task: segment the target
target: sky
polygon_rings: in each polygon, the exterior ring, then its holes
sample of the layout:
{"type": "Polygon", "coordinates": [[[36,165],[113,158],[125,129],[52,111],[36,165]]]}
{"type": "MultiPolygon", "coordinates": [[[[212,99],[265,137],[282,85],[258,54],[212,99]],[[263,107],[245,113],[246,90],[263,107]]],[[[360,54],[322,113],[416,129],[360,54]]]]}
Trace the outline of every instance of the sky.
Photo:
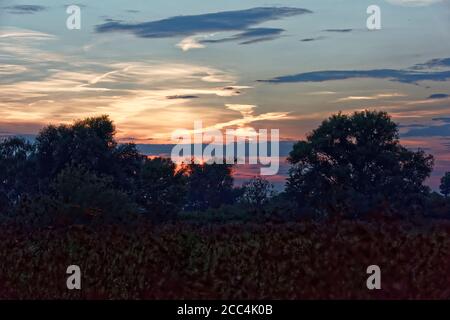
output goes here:
{"type": "MultiPolygon", "coordinates": [[[[0,136],[22,135],[31,137],[47,124],[66,123],[89,116],[108,114],[117,126],[117,139],[148,145],[169,144],[172,132],[179,129],[193,129],[195,120],[202,120],[205,127],[224,129],[278,129],[286,147],[282,154],[286,155],[292,142],[302,139],[332,113],[371,109],[388,111],[400,126],[402,143],[413,149],[422,148],[436,156],[435,170],[429,183],[435,188],[442,173],[450,170],[450,1],[446,0],[281,0],[274,2],[250,0],[110,1],[23,1],[0,1],[0,136]],[[68,30],[66,7],[73,3],[81,8],[81,29],[68,30]],[[367,7],[375,4],[381,8],[381,30],[367,30],[367,7]]],[[[276,179],[283,181],[284,168],[276,179]]]]}

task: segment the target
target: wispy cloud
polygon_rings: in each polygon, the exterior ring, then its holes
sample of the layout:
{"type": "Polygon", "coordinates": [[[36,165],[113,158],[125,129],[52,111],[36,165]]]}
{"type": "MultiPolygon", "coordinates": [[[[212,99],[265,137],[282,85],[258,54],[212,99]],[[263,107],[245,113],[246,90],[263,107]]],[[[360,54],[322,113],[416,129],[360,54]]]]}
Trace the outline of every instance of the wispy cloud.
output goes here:
{"type": "MultiPolygon", "coordinates": [[[[322,82],[336,80],[341,80],[361,78],[385,79],[398,82],[416,84],[422,81],[447,81],[450,77],[450,70],[435,70],[389,69],[376,69],[372,70],[329,70],[309,72],[277,77],[267,80],[257,80],[261,82],[276,83],[314,82],[322,82]]],[[[441,59],[421,65],[423,66],[427,65],[431,66],[436,64],[441,65],[446,65],[448,59],[441,59]]],[[[448,60],[450,64],[450,58],[448,60]]]]}
{"type": "Polygon", "coordinates": [[[200,43],[198,39],[206,37],[205,35],[197,35],[193,36],[190,36],[186,38],[182,39],[182,41],[175,45],[184,51],[188,51],[192,49],[198,49],[203,48],[206,46],[201,43],[200,43]]]}
{"type": "Polygon", "coordinates": [[[412,67],[411,68],[411,69],[418,70],[428,69],[435,68],[441,68],[450,67],[450,58],[435,58],[437,59],[432,59],[426,62],[421,64],[417,64],[412,67]]]}
{"type": "Polygon", "coordinates": [[[206,33],[226,31],[244,30],[254,25],[269,21],[302,14],[311,13],[309,10],[300,8],[280,7],[260,7],[243,10],[218,12],[205,14],[173,17],[161,20],[141,23],[108,22],[97,26],[96,31],[100,33],[107,32],[130,32],[139,37],[148,38],[162,38],[194,35],[200,33],[206,33]]]}
{"type": "Polygon", "coordinates": [[[203,48],[205,43],[219,43],[233,41],[240,41],[240,44],[250,44],[264,41],[273,40],[279,37],[284,30],[277,28],[253,28],[251,27],[265,22],[303,14],[312,13],[312,11],[303,8],[281,7],[260,7],[243,10],[227,11],[195,15],[170,17],[162,20],[139,23],[127,23],[119,21],[110,21],[96,26],[96,32],[100,33],[115,32],[124,32],[131,33],[138,37],[145,38],[158,38],[185,37],[182,41],[177,44],[184,52],[193,49],[203,48]],[[231,31],[243,31],[228,38],[215,39],[208,39],[200,40],[207,34],[231,31]]]}
{"type": "Polygon", "coordinates": [[[2,30],[0,30],[0,39],[16,39],[37,40],[44,40],[53,39],[57,38],[55,36],[50,34],[32,30],[23,29],[12,27],[2,27],[2,30]]]}
{"type": "Polygon", "coordinates": [[[325,37],[319,36],[321,37],[305,38],[299,40],[302,42],[311,42],[325,39],[325,37]]]}
{"type": "Polygon", "coordinates": [[[235,135],[239,137],[244,137],[248,138],[253,136],[257,136],[258,134],[252,124],[256,122],[265,121],[277,121],[293,119],[289,112],[271,112],[259,114],[256,114],[257,106],[255,105],[231,104],[226,104],[225,106],[227,110],[239,113],[239,117],[233,119],[228,121],[215,123],[211,125],[203,127],[200,129],[190,129],[178,130],[178,133],[187,135],[191,135],[195,133],[204,133],[212,130],[213,129],[219,130],[231,128],[235,130],[235,135]]]}
{"type": "Polygon", "coordinates": [[[436,93],[438,94],[433,94],[428,97],[427,99],[445,99],[450,97],[450,95],[441,93],[436,93]]]}
{"type": "Polygon", "coordinates": [[[1,7],[7,12],[13,14],[32,14],[43,11],[47,9],[47,7],[39,5],[11,5],[13,6],[9,6],[1,7]]]}
{"type": "Polygon", "coordinates": [[[0,76],[5,76],[19,74],[23,73],[27,71],[27,67],[21,65],[1,64],[0,65],[0,76]]]}
{"type": "Polygon", "coordinates": [[[450,137],[450,124],[444,124],[446,125],[431,126],[423,128],[415,128],[403,134],[404,137],[450,137]]]}
{"type": "Polygon", "coordinates": [[[196,99],[200,97],[197,95],[172,95],[170,96],[165,97],[170,100],[179,99],[196,99]]]}
{"type": "Polygon", "coordinates": [[[336,100],[336,102],[354,101],[371,100],[385,99],[388,98],[404,97],[406,95],[399,93],[379,93],[381,94],[377,94],[368,96],[350,96],[341,98],[336,100]]]}
{"type": "Polygon", "coordinates": [[[174,63],[159,61],[119,61],[110,60],[101,62],[87,58],[70,59],[66,56],[54,59],[42,44],[54,37],[29,30],[10,29],[0,34],[0,52],[2,56],[10,54],[15,63],[8,62],[0,65],[2,99],[0,103],[0,128],[9,123],[27,122],[34,127],[50,123],[63,123],[90,115],[109,114],[119,127],[118,138],[132,136],[140,141],[149,141],[149,137],[162,141],[168,141],[171,131],[190,125],[197,119],[204,119],[207,123],[214,124],[233,120],[235,116],[232,111],[223,107],[226,98],[241,96],[250,86],[238,85],[238,79],[234,74],[215,68],[187,63],[174,63]],[[18,79],[17,77],[25,73],[29,76],[18,79]]]}
{"type": "Polygon", "coordinates": [[[414,7],[427,6],[437,3],[440,3],[446,1],[444,0],[386,0],[387,2],[395,5],[406,6],[414,7]]]}
{"type": "Polygon", "coordinates": [[[342,29],[327,29],[323,30],[324,32],[339,33],[348,33],[353,31],[353,29],[349,28],[344,28],[342,29]]]}
{"type": "Polygon", "coordinates": [[[431,119],[434,121],[444,122],[445,123],[449,123],[450,125],[450,117],[439,117],[431,119]]]}
{"type": "Polygon", "coordinates": [[[245,31],[226,38],[216,39],[212,39],[202,40],[201,43],[217,43],[230,42],[241,41],[240,44],[247,44],[264,41],[272,40],[280,36],[284,29],[276,28],[250,28],[245,31]]]}

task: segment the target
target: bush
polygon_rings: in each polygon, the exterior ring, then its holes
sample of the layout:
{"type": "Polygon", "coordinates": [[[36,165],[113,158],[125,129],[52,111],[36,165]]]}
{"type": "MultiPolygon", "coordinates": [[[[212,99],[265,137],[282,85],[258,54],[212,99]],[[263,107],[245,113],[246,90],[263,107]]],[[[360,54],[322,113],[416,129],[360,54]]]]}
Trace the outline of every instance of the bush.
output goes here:
{"type": "Polygon", "coordinates": [[[254,177],[254,178],[244,183],[242,187],[243,191],[243,195],[240,197],[239,202],[249,205],[256,209],[260,208],[265,205],[269,202],[270,198],[274,196],[274,186],[267,180],[260,177],[254,177]]]}
{"type": "Polygon", "coordinates": [[[51,192],[54,205],[59,215],[70,220],[75,223],[86,223],[92,221],[121,222],[126,222],[130,215],[137,211],[136,205],[132,202],[127,194],[114,188],[113,183],[113,178],[108,176],[99,176],[81,166],[68,166],[59,173],[55,180],[51,185],[51,192]]]}
{"type": "Polygon", "coordinates": [[[136,194],[138,203],[145,209],[147,213],[159,218],[167,218],[174,217],[182,208],[186,200],[187,184],[186,177],[183,170],[177,170],[176,165],[170,159],[156,158],[145,160],[140,172],[136,194]]]}

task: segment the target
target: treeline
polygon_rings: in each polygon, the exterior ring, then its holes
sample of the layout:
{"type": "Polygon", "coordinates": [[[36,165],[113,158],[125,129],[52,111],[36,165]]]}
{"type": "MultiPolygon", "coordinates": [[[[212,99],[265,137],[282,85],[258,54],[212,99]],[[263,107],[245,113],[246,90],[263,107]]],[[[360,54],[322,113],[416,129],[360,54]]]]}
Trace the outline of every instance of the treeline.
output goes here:
{"type": "Polygon", "coordinates": [[[115,139],[115,126],[107,116],[98,117],[77,121],[70,125],[48,126],[40,132],[33,143],[17,137],[4,139],[0,144],[0,211],[3,218],[39,225],[104,222],[116,222],[127,223],[137,217],[147,217],[159,220],[174,219],[181,215],[230,212],[235,215],[244,214],[261,214],[265,216],[294,217],[304,216],[321,217],[336,215],[355,217],[378,213],[401,215],[421,214],[431,216],[450,217],[450,205],[447,197],[450,193],[450,172],[442,178],[441,195],[433,192],[423,184],[433,169],[433,157],[425,152],[409,150],[400,145],[397,126],[386,113],[366,111],[349,115],[337,114],[326,120],[304,140],[295,144],[288,160],[292,165],[284,192],[275,195],[272,184],[261,178],[254,178],[240,187],[234,186],[232,174],[233,166],[225,164],[202,164],[190,163],[180,166],[165,158],[149,158],[139,153],[134,144],[119,144],[115,139]]]}

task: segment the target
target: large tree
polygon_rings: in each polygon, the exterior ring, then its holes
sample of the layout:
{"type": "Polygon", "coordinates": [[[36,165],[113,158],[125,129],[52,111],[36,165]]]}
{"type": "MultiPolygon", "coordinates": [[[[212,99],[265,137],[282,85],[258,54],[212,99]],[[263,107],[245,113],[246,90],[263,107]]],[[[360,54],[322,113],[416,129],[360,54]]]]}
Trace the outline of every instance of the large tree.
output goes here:
{"type": "Polygon", "coordinates": [[[397,126],[385,112],[363,111],[348,115],[339,113],[322,122],[320,126],[307,136],[306,140],[295,144],[288,160],[293,165],[291,169],[287,184],[287,191],[292,196],[302,205],[310,205],[317,208],[335,208],[345,204],[366,203],[373,206],[373,202],[397,200],[407,195],[425,193],[428,189],[422,184],[432,171],[433,163],[433,157],[420,150],[416,151],[411,151],[402,146],[399,141],[399,135],[397,126]]]}
{"type": "Polygon", "coordinates": [[[137,201],[149,214],[159,216],[173,216],[181,210],[186,200],[187,184],[186,177],[183,170],[177,167],[170,159],[160,158],[146,159],[141,169],[138,181],[137,193],[137,201]]]}
{"type": "Polygon", "coordinates": [[[440,190],[442,194],[446,197],[448,197],[450,194],[450,172],[446,172],[444,176],[441,179],[440,190]]]}
{"type": "Polygon", "coordinates": [[[34,149],[32,145],[23,139],[14,137],[8,138],[0,142],[0,210],[5,209],[19,200],[21,195],[28,193],[32,193],[36,184],[35,181],[35,173],[33,157],[33,153],[34,149]]]}
{"type": "Polygon", "coordinates": [[[187,210],[204,210],[211,207],[213,208],[217,208],[224,204],[228,204],[232,203],[234,199],[232,169],[234,165],[216,163],[208,164],[207,163],[199,164],[192,162],[186,166],[185,170],[186,170],[188,177],[188,193],[187,210]]]}
{"type": "Polygon", "coordinates": [[[41,180],[41,187],[45,187],[52,180],[65,168],[69,165],[74,166],[82,166],[89,171],[114,177],[114,184],[122,188],[130,189],[137,174],[143,158],[138,152],[134,144],[118,145],[114,138],[115,128],[108,116],[100,116],[77,121],[71,125],[48,126],[41,131],[36,139],[37,172],[41,180]]]}
{"type": "Polygon", "coordinates": [[[254,177],[248,181],[243,184],[242,189],[243,193],[240,198],[240,202],[258,209],[262,208],[262,206],[268,203],[271,197],[275,195],[274,189],[274,185],[267,180],[260,177],[254,177]]]}

